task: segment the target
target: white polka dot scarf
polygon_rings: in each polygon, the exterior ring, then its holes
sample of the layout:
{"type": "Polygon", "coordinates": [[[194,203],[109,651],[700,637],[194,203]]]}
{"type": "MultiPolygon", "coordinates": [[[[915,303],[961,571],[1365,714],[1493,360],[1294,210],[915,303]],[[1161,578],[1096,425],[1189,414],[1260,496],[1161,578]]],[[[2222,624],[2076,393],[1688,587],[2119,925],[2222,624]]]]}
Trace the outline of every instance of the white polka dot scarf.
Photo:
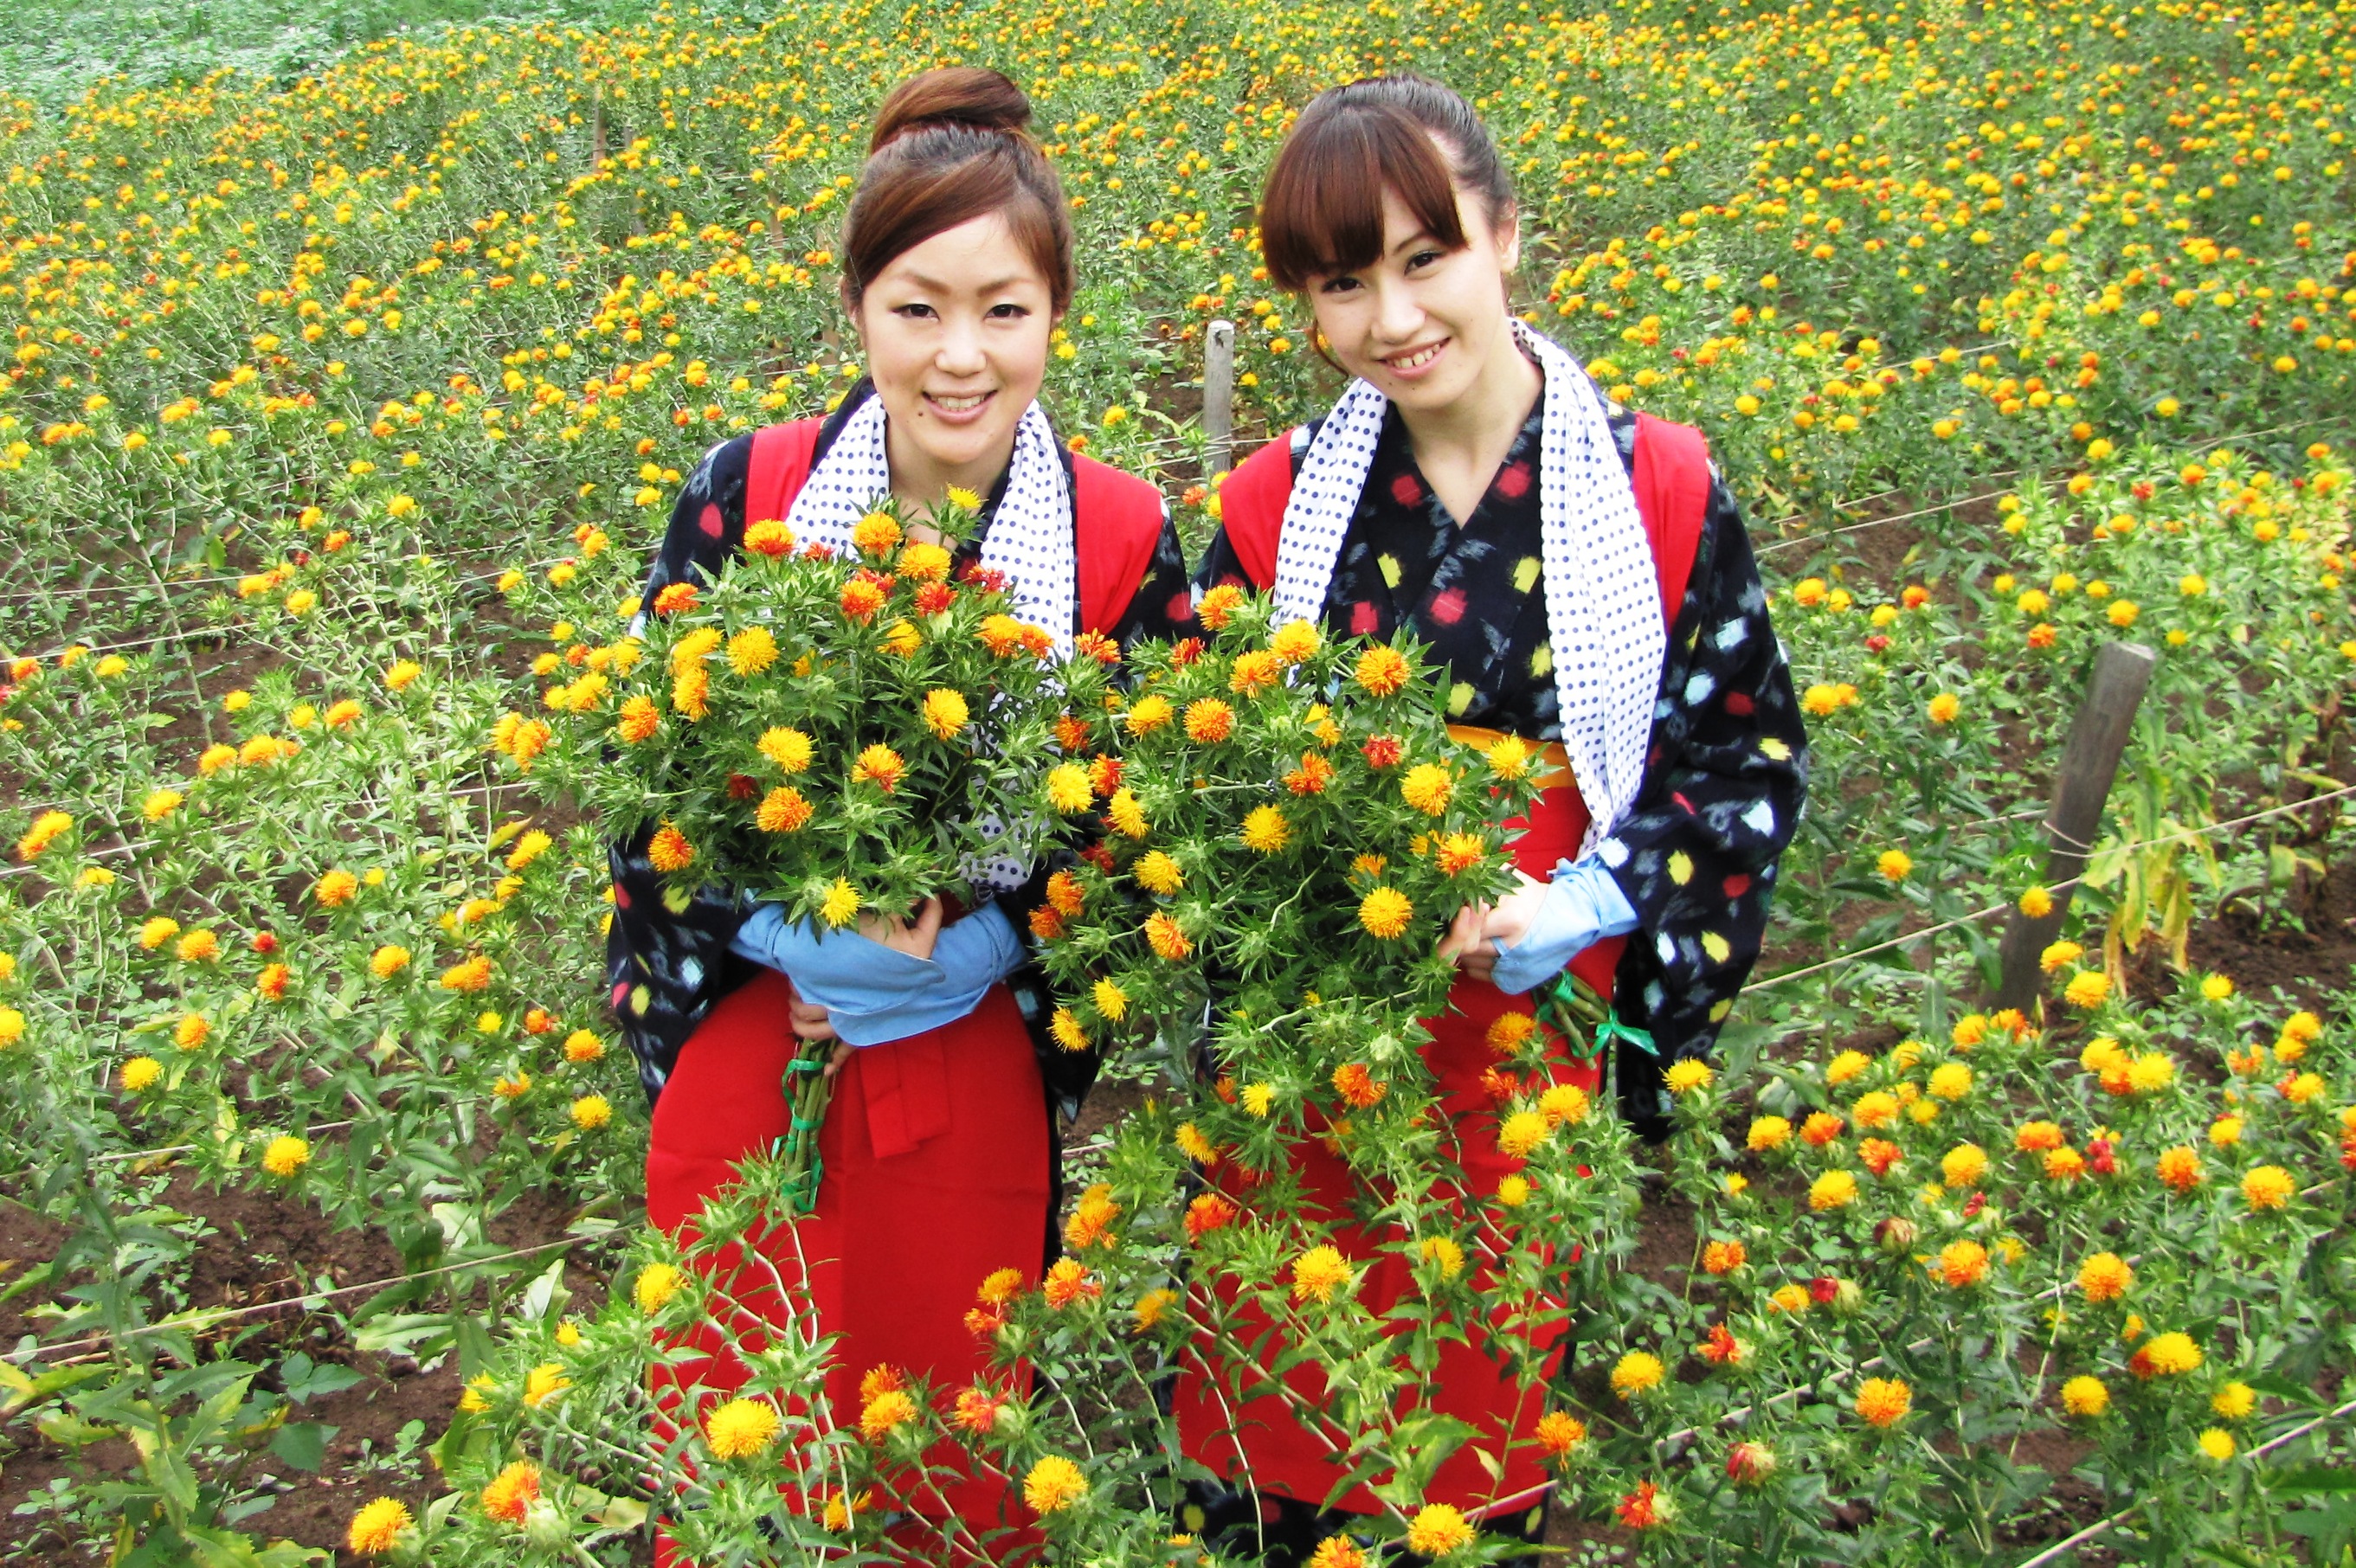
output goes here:
{"type": "MultiPolygon", "coordinates": [[[[1052,428],[1035,400],[1018,422],[1007,487],[982,541],[980,566],[1005,574],[1011,614],[1051,635],[1060,655],[1072,652],[1076,571],[1073,501],[1052,428]]],[[[891,488],[884,401],[873,395],[853,412],[805,483],[785,519],[798,539],[848,552],[854,526],[891,488]]]]}
{"type": "MultiPolygon", "coordinates": [[[[1552,341],[1515,318],[1515,335],[1545,375],[1540,496],[1543,579],[1563,743],[1591,817],[1581,853],[1603,838],[1633,805],[1641,785],[1666,643],[1654,556],[1599,393],[1575,359],[1552,341]]],[[[1282,522],[1277,554],[1275,592],[1278,622],[1321,619],[1339,550],[1355,513],[1387,413],[1387,399],[1362,379],[1347,388],[1304,454],[1282,522]]]]}

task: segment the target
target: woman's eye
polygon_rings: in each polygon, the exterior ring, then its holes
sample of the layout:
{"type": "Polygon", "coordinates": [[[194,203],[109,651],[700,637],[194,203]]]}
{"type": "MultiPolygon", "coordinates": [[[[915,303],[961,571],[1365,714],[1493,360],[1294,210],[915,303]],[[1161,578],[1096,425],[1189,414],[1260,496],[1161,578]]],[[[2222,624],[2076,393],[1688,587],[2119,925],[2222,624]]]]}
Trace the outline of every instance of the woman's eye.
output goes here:
{"type": "Polygon", "coordinates": [[[1435,250],[1428,250],[1416,252],[1409,258],[1407,266],[1410,272],[1432,263],[1442,258],[1444,252],[1435,250]]]}
{"type": "Polygon", "coordinates": [[[989,313],[991,319],[1018,320],[1026,317],[1030,313],[1027,308],[1014,303],[1002,303],[992,307],[989,313]]]}
{"type": "Polygon", "coordinates": [[[895,307],[895,313],[911,319],[929,319],[935,315],[930,305],[923,303],[911,303],[895,307]]]}
{"type": "Polygon", "coordinates": [[[1345,275],[1328,279],[1320,285],[1320,292],[1330,295],[1352,291],[1359,287],[1359,280],[1353,276],[1345,275]]]}

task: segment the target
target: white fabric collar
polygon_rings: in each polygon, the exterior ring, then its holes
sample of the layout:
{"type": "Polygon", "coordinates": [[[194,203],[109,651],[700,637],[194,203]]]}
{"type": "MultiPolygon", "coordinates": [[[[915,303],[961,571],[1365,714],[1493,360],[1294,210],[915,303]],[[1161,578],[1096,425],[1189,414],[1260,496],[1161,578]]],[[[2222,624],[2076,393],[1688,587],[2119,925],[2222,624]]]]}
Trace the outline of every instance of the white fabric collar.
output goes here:
{"type": "MultiPolygon", "coordinates": [[[[1540,482],[1543,581],[1563,744],[1591,818],[1580,852],[1593,848],[1632,806],[1641,786],[1667,640],[1654,557],[1599,391],[1567,351],[1518,319],[1509,318],[1517,339],[1545,376],[1540,482]]],[[[1347,388],[1304,454],[1282,522],[1276,560],[1276,621],[1321,620],[1338,553],[1358,506],[1388,407],[1386,396],[1362,379],[1347,388]]]]}
{"type": "MultiPolygon", "coordinates": [[[[1076,587],[1076,528],[1071,491],[1048,420],[1034,400],[1018,423],[1007,485],[983,539],[979,564],[1005,577],[1011,614],[1050,634],[1059,656],[1072,653],[1076,587]]],[[[851,549],[852,528],[891,489],[884,402],[872,395],[845,421],[822,459],[809,475],[785,520],[799,542],[822,544],[841,553],[851,549]]]]}

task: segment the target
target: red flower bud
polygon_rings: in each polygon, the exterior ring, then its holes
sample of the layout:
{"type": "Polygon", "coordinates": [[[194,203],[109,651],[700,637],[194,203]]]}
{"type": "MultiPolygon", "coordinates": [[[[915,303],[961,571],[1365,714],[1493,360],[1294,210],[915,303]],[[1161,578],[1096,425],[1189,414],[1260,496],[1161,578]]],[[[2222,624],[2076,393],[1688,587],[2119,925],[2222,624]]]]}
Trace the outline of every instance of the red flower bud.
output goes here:
{"type": "Polygon", "coordinates": [[[1777,1456],[1772,1447],[1762,1442],[1748,1441],[1738,1444],[1730,1451],[1726,1464],[1726,1475],[1739,1486],[1752,1487],[1762,1485],[1772,1476],[1778,1466],[1777,1456]]]}

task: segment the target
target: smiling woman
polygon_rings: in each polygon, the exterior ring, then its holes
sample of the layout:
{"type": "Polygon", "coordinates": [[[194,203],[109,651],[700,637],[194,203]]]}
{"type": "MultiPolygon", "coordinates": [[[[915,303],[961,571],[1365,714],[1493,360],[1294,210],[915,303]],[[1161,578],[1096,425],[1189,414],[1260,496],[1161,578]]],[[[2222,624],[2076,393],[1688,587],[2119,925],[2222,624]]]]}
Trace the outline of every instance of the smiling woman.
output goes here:
{"type": "Polygon", "coordinates": [[[1029,103],[1013,83],[992,70],[955,69],[926,73],[897,89],[878,115],[868,169],[851,207],[845,240],[844,302],[856,321],[885,414],[895,495],[927,507],[954,484],[980,495],[1004,466],[1015,427],[1035,398],[1044,373],[1051,329],[1067,307],[1073,289],[1072,232],[1055,171],[1025,131],[1029,103]]]}
{"type": "MultiPolygon", "coordinates": [[[[1662,1062],[1705,1055],[1759,949],[1777,860],[1794,828],[1804,779],[1804,735],[1740,517],[1697,432],[1609,405],[1575,358],[1512,315],[1507,293],[1520,242],[1512,185],[1491,137],[1461,97],[1437,81],[1409,74],[1353,82],[1312,100],[1275,159],[1262,198],[1261,230],[1271,280],[1308,298],[1323,348],[1354,380],[1330,414],[1247,459],[1224,486],[1222,521],[1198,580],[1273,591],[1276,616],[1387,639],[1408,628],[1450,671],[1451,731],[1485,748],[1512,734],[1546,758],[1547,784],[1513,844],[1523,885],[1495,906],[1463,910],[1439,951],[1461,970],[1424,1054],[1456,1122],[1466,1208],[1524,1184],[1525,1130],[1491,1115],[1492,1041],[1541,1036],[1551,1061],[1543,1096],[1581,1105],[1601,1089],[1601,1045],[1616,1037],[1622,1106],[1639,1128],[1662,1126],[1662,1062]],[[1615,1008],[1589,1060],[1541,1022],[1530,993],[1570,1000],[1573,978],[1615,1008]]],[[[1214,1353],[1207,1339],[1182,1368],[1174,1400],[1185,1450],[1219,1479],[1194,1483],[1181,1522],[1221,1545],[1266,1541],[1269,1564],[1357,1560],[1387,1484],[1290,1413],[1321,1408],[1334,1393],[1305,1366],[1279,1377],[1214,1353]]],[[[1428,1368],[1403,1369],[1398,1417],[1444,1415],[1468,1435],[1421,1488],[1428,1504],[1495,1532],[1533,1535],[1543,1521],[1548,1368],[1508,1364],[1471,1328],[1428,1368]]],[[[1349,1217],[1370,1209],[1350,1168],[1317,1139],[1301,1139],[1290,1159],[1312,1211],[1333,1216],[1333,1251],[1365,1270],[1356,1297],[1376,1316],[1412,1314],[1414,1239],[1349,1217]]],[[[1530,1328],[1531,1344],[1554,1356],[1568,1326],[1561,1304],[1530,1328]]],[[[1258,1345],[1269,1326],[1248,1321],[1237,1338],[1258,1345]]]]}
{"type": "MultiPolygon", "coordinates": [[[[774,1328],[793,1321],[835,1339],[826,1394],[846,1425],[869,1389],[915,1377],[941,1389],[991,1376],[963,1317],[985,1278],[1038,1279],[1057,1185],[1055,1110],[1075,1110],[1095,1062],[1055,1041],[1044,985],[1025,948],[1054,865],[998,868],[999,898],[952,921],[931,900],[910,924],[866,919],[820,939],[779,911],[714,885],[683,900],[664,886],[645,832],[612,850],[616,903],[606,979],[655,1106],[646,1180],[650,1221],[683,1230],[744,1158],[787,1135],[793,1118],[781,1083],[803,1040],[839,1039],[831,1110],[819,1134],[819,1186],[811,1213],[780,1220],[761,1244],[785,1286],[759,1307],[774,1328]]],[[[792,544],[848,553],[868,512],[888,496],[905,517],[927,518],[947,500],[982,516],[975,537],[937,542],[942,592],[978,578],[1002,581],[1013,612],[1062,649],[1113,657],[1116,643],[1184,635],[1194,616],[1177,535],[1152,485],[1068,452],[1037,402],[1053,331],[1073,293],[1072,235],[1057,176],[1026,130],[1029,105],[1012,82],[992,71],[954,68],[915,77],[886,98],[846,221],[842,292],[872,369],[828,418],[769,427],[716,446],[686,481],[645,592],[715,579],[754,527],[783,524],[792,544]]],[[[921,1491],[892,1505],[948,1522],[1013,1562],[1029,1516],[1001,1477],[966,1474],[946,1455],[921,1491]]],[[[744,1384],[749,1371],[724,1344],[706,1339],[707,1357],[653,1371],[661,1439],[744,1384]]]]}

